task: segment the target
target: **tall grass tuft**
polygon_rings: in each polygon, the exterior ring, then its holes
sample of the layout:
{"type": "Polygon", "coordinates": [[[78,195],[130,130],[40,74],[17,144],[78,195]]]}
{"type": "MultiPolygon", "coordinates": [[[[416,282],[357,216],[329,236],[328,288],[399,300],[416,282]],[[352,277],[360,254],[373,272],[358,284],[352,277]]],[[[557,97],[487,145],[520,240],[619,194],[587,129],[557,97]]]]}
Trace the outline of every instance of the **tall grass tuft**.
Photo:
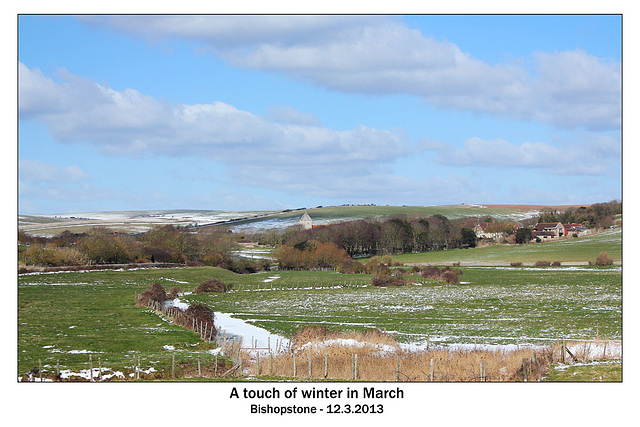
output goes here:
{"type": "Polygon", "coordinates": [[[560,347],[522,348],[515,350],[452,350],[437,348],[430,351],[410,351],[402,349],[391,335],[377,330],[370,330],[362,332],[341,332],[322,327],[309,327],[301,330],[293,337],[291,351],[275,355],[271,354],[249,368],[253,374],[293,377],[300,380],[311,379],[335,379],[339,380],[419,382],[490,382],[541,381],[550,365],[560,362],[560,347]]]}

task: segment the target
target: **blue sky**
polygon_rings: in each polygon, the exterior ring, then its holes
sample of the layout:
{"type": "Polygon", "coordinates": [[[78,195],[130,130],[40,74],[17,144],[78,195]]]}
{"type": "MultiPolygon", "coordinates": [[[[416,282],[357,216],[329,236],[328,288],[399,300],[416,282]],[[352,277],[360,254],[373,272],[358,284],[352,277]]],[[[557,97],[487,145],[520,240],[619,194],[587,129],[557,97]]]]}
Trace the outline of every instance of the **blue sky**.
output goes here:
{"type": "Polygon", "coordinates": [[[428,205],[463,203],[565,204],[602,202],[621,198],[621,17],[617,15],[309,15],[105,16],[23,15],[18,18],[19,136],[19,213],[65,213],[113,210],[178,209],[236,210],[308,207],[353,203],[428,205]]]}

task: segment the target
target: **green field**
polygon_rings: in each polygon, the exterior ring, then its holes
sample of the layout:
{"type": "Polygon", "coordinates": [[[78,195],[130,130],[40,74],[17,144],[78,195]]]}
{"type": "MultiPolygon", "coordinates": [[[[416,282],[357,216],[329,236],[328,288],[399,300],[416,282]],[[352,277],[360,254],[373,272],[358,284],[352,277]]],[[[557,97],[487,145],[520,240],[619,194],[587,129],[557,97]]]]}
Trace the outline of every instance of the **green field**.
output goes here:
{"type": "Polygon", "coordinates": [[[475,248],[397,255],[393,256],[394,260],[408,264],[443,264],[459,262],[463,265],[508,265],[513,262],[520,262],[532,264],[538,261],[558,261],[562,263],[580,263],[585,264],[590,261],[594,261],[600,252],[606,251],[615,262],[620,263],[622,259],[621,229],[609,231],[592,236],[545,242],[537,244],[517,245],[495,245],[475,248]]]}
{"type": "MultiPolygon", "coordinates": [[[[528,208],[508,207],[481,207],[470,205],[444,205],[440,206],[336,206],[307,209],[307,211],[316,223],[327,223],[402,214],[423,217],[437,215],[443,215],[451,220],[459,218],[474,217],[485,217],[490,216],[502,220],[519,220],[527,217],[528,208]]],[[[251,223],[258,226],[262,221],[289,223],[296,222],[302,214],[302,209],[289,212],[276,214],[263,219],[243,221],[235,223],[251,223]]]]}
{"type": "Polygon", "coordinates": [[[582,364],[578,364],[571,366],[566,365],[552,366],[547,376],[544,380],[555,382],[618,382],[622,381],[622,366],[621,362],[610,361],[606,362],[598,362],[582,364]]]}
{"type": "Polygon", "coordinates": [[[369,286],[370,275],[346,275],[331,271],[276,271],[244,275],[212,267],[78,272],[18,275],[18,377],[41,365],[46,373],[59,369],[87,369],[90,362],[129,374],[140,357],[142,369],[168,372],[174,356],[177,364],[197,359],[212,361],[214,344],[203,343],[196,334],[172,324],[148,309],[134,306],[135,297],[151,283],[159,282],[168,290],[177,285],[182,292],[190,292],[203,281],[216,277],[233,286],[226,294],[187,295],[181,298],[186,302],[207,304],[215,311],[229,314],[275,333],[289,337],[301,326],[320,325],[341,329],[380,328],[393,334],[399,342],[423,347],[428,339],[432,345],[477,344],[481,345],[550,344],[559,339],[574,340],[595,338],[622,339],[622,272],[619,266],[601,268],[588,266],[520,267],[498,266],[497,262],[546,260],[581,261],[592,259],[603,249],[618,260],[621,255],[621,232],[615,231],[587,238],[524,246],[508,246],[402,255],[396,258],[408,262],[425,262],[447,264],[462,261],[461,284],[447,285],[442,282],[427,282],[418,276],[405,276],[412,284],[397,288],[378,288],[369,286]]]}
{"type": "Polygon", "coordinates": [[[234,290],[225,294],[188,295],[183,300],[205,303],[217,311],[228,313],[274,332],[289,336],[301,326],[313,324],[345,329],[380,328],[393,333],[400,342],[423,344],[429,336],[433,344],[477,343],[481,344],[550,343],[558,339],[595,338],[597,327],[601,337],[621,339],[621,274],[619,268],[600,269],[464,268],[463,283],[456,285],[425,284],[394,288],[376,288],[362,285],[367,276],[347,276],[332,272],[278,272],[279,279],[263,282],[275,272],[241,276],[217,268],[197,268],[52,274],[21,276],[19,280],[18,347],[18,374],[23,374],[41,363],[50,370],[58,363],[67,368],[88,368],[88,355],[115,370],[130,370],[138,355],[147,367],[166,371],[174,352],[180,360],[211,357],[208,346],[201,344],[196,334],[172,325],[150,311],[133,305],[134,297],[153,281],[161,283],[168,289],[176,285],[186,292],[208,278],[217,277],[234,284],[234,290]]]}

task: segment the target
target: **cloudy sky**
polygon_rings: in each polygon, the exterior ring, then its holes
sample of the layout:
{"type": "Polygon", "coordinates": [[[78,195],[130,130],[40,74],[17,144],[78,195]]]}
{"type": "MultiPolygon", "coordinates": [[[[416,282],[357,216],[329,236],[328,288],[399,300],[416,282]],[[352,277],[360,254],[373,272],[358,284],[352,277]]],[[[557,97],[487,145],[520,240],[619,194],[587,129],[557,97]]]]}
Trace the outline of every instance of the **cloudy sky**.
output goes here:
{"type": "Polygon", "coordinates": [[[178,209],[236,210],[305,207],[351,203],[427,205],[462,203],[563,204],[602,202],[621,198],[621,17],[617,15],[401,15],[307,15],[105,16],[23,15],[18,18],[18,176],[20,213],[65,213],[113,210],[178,209]]]}

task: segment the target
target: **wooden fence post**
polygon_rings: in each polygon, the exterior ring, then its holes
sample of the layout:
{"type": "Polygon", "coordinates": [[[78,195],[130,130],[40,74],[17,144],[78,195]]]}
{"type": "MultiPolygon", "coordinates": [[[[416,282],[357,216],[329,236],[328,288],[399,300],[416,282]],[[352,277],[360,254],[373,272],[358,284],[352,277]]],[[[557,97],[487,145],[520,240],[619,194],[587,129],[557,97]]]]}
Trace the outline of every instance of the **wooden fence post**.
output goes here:
{"type": "Polygon", "coordinates": [[[293,376],[296,377],[297,372],[296,365],[295,352],[293,355],[293,376]]]}
{"type": "Polygon", "coordinates": [[[308,355],[308,377],[311,378],[312,376],[312,365],[311,352],[309,352],[308,355]]]}
{"type": "Polygon", "coordinates": [[[324,378],[327,378],[328,374],[328,356],[326,352],[325,351],[324,360],[324,378]]]}
{"type": "Polygon", "coordinates": [[[397,358],[396,371],[396,381],[399,382],[400,380],[399,373],[400,375],[400,356],[397,355],[396,358],[397,358]]]}
{"type": "Polygon", "coordinates": [[[172,378],[176,377],[175,376],[175,354],[172,353],[172,378]]]}
{"type": "Polygon", "coordinates": [[[92,357],[93,356],[89,355],[90,373],[90,377],[89,381],[92,382],[93,382],[92,364],[92,357]]]}
{"type": "Polygon", "coordinates": [[[200,378],[202,375],[201,371],[201,367],[200,356],[198,356],[197,358],[198,374],[200,378]]]}
{"type": "Polygon", "coordinates": [[[356,380],[358,376],[358,356],[357,354],[353,354],[353,379],[356,380]]]}
{"type": "Polygon", "coordinates": [[[434,360],[432,357],[430,360],[430,381],[433,382],[434,380],[434,360]]]}

